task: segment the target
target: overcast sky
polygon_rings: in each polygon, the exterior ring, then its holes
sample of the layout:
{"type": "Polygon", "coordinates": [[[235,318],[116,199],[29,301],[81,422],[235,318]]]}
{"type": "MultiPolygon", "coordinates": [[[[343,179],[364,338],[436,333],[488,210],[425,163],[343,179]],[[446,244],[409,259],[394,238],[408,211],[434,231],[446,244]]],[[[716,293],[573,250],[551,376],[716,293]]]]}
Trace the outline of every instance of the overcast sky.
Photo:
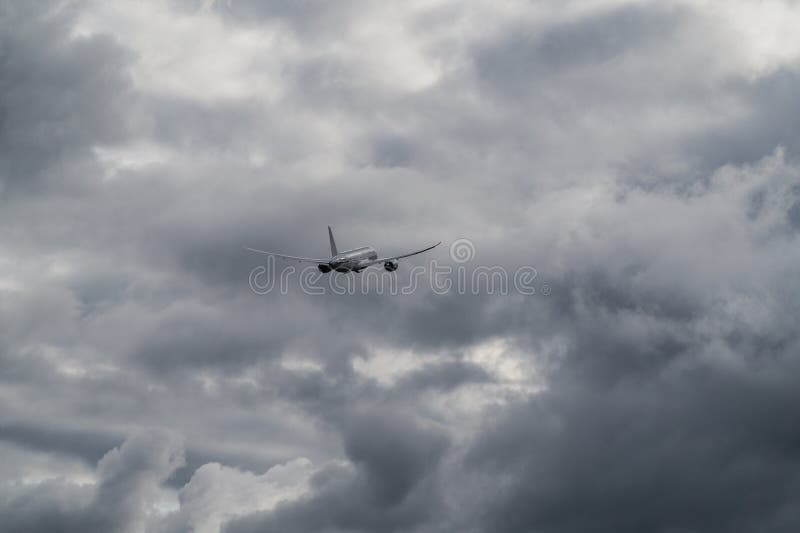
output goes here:
{"type": "Polygon", "coordinates": [[[0,528],[5,532],[347,532],[484,533],[795,532],[800,530],[800,276],[800,5],[794,1],[373,1],[216,0],[28,2],[0,1],[0,528]],[[394,276],[402,283],[419,266],[535,268],[534,291],[433,290],[429,269],[412,295],[373,290],[311,295],[297,283],[261,295],[250,289],[250,274],[266,261],[242,245],[316,258],[327,254],[327,224],[334,226],[340,250],[370,243],[384,256],[444,241],[435,251],[403,261],[394,276]],[[468,238],[470,261],[458,264],[449,248],[468,238]]]}

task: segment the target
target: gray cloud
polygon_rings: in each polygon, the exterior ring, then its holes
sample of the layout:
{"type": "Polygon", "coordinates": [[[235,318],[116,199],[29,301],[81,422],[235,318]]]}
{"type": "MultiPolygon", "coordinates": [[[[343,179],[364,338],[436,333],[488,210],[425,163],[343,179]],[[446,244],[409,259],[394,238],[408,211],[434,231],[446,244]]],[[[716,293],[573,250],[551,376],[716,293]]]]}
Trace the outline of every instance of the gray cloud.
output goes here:
{"type": "Polygon", "coordinates": [[[598,6],[449,5],[388,7],[381,4],[231,2],[151,4],[55,3],[36,9],[15,5],[0,8],[0,410],[0,457],[7,480],[0,490],[0,520],[9,531],[534,531],[795,531],[799,522],[794,376],[798,369],[798,148],[795,121],[798,50],[775,21],[796,16],[776,2],[767,21],[737,4],[714,12],[689,0],[658,7],[601,2],[598,6]],[[388,254],[443,239],[446,246],[406,262],[395,275],[403,283],[429,259],[454,268],[446,245],[463,236],[475,242],[476,258],[466,266],[535,266],[537,294],[437,294],[423,281],[415,294],[307,295],[292,283],[287,293],[253,294],[247,275],[265,259],[241,250],[246,245],[300,255],[324,255],[327,223],[333,225],[342,248],[369,242],[388,254]],[[775,33],[780,48],[746,31],[761,22],[775,33]]]}
{"type": "Polygon", "coordinates": [[[93,491],[80,485],[55,481],[43,483],[19,494],[12,493],[3,505],[4,527],[9,531],[74,531],[97,530],[126,532],[142,530],[145,524],[147,507],[153,503],[158,495],[158,484],[183,462],[182,447],[174,435],[158,431],[138,433],[104,455],[97,465],[97,483],[93,491]]]}
{"type": "Polygon", "coordinates": [[[37,7],[20,4],[9,4],[3,7],[3,44],[2,69],[5,80],[2,87],[2,124],[0,146],[3,161],[0,171],[6,193],[33,188],[44,181],[55,187],[68,189],[86,182],[89,178],[81,173],[97,173],[89,151],[93,143],[115,142],[125,139],[130,118],[125,112],[134,102],[131,83],[126,70],[131,60],[131,53],[118,45],[111,35],[102,35],[73,39],[67,34],[75,8],[56,9],[52,3],[37,7]],[[51,165],[58,165],[60,176],[52,172],[51,165]]]}
{"type": "Polygon", "coordinates": [[[486,468],[498,472],[516,472],[503,494],[494,498],[485,528],[496,531],[579,531],[590,527],[602,530],[633,531],[703,530],[708,531],[771,528],[783,531],[793,520],[792,492],[797,489],[798,477],[792,443],[798,436],[786,426],[787,406],[797,399],[787,380],[763,375],[723,375],[703,368],[675,378],[608,389],[572,390],[569,397],[550,393],[531,404],[518,407],[482,437],[471,453],[473,468],[486,468]]]}
{"type": "Polygon", "coordinates": [[[506,95],[516,95],[524,97],[532,87],[530,82],[546,76],[552,76],[582,68],[600,69],[607,67],[608,63],[627,54],[642,54],[655,45],[661,44],[675,38],[676,29],[687,14],[676,7],[659,8],[631,5],[613,8],[545,28],[520,24],[498,39],[478,48],[474,55],[476,70],[483,81],[506,95]]]}

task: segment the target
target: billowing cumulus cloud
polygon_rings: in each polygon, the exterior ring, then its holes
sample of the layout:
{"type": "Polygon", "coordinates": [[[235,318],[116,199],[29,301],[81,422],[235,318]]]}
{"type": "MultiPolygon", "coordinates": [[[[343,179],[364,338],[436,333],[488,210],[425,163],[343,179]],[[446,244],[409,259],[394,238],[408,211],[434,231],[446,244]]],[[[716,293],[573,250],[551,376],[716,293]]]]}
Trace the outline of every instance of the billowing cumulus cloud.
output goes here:
{"type": "Polygon", "coordinates": [[[11,531],[83,531],[88,530],[143,531],[150,514],[157,511],[162,495],[160,485],[174,470],[183,464],[183,449],[177,437],[164,431],[140,431],[128,439],[119,447],[111,450],[98,461],[93,483],[61,479],[46,480],[36,483],[17,482],[4,488],[3,509],[4,527],[11,531]]]}
{"type": "Polygon", "coordinates": [[[710,3],[698,1],[488,2],[417,1],[404,3],[175,0],[171,2],[58,1],[0,6],[0,522],[4,531],[226,532],[663,532],[796,531],[800,523],[800,435],[796,421],[800,299],[800,141],[796,111],[800,108],[800,7],[788,1],[710,3]],[[443,240],[444,246],[402,262],[396,274],[327,277],[316,287],[296,263],[267,263],[241,246],[319,257],[329,248],[324,226],[333,225],[341,249],[367,243],[388,255],[443,240]],[[469,239],[468,262],[448,250],[459,239],[469,239]]]}

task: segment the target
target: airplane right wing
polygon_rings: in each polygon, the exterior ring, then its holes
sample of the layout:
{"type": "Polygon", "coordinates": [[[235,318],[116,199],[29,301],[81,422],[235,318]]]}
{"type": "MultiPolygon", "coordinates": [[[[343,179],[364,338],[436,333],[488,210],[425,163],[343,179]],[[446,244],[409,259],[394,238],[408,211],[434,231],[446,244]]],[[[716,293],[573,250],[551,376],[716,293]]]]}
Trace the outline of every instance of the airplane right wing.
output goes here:
{"type": "Polygon", "coordinates": [[[394,256],[367,261],[360,264],[359,268],[370,266],[375,264],[382,263],[389,261],[395,261],[407,257],[423,253],[437,247],[441,244],[441,240],[435,244],[427,247],[423,249],[408,253],[394,256]]]}
{"type": "Polygon", "coordinates": [[[423,249],[389,258],[379,259],[378,261],[396,260],[399,259],[423,253],[437,247],[441,244],[441,240],[435,244],[427,247],[423,249]]]}
{"type": "Polygon", "coordinates": [[[289,260],[295,260],[301,262],[306,262],[318,264],[328,264],[331,260],[330,258],[326,259],[309,258],[286,255],[252,248],[244,247],[244,249],[250,251],[263,254],[277,257],[289,260]]]}

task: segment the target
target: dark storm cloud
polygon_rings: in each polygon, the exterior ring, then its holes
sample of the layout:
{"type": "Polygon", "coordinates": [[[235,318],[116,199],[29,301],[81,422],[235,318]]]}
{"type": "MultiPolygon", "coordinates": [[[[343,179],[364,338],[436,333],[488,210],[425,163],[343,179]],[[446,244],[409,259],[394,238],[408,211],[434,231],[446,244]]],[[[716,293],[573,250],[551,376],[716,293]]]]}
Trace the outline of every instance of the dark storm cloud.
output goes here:
{"type": "Polygon", "coordinates": [[[12,476],[0,493],[0,519],[9,531],[282,531],[795,531],[800,521],[795,420],[797,360],[799,173],[795,121],[797,66],[783,54],[760,71],[737,45],[748,40],[702,6],[607,5],[542,13],[515,5],[385,8],[381,5],[229,1],[206,6],[176,1],[165,8],[87,3],[0,7],[1,177],[7,200],[0,214],[0,431],[12,476]],[[477,245],[473,265],[535,266],[552,295],[438,294],[423,286],[412,295],[368,294],[309,296],[292,285],[288,294],[253,294],[247,276],[265,258],[242,251],[243,245],[305,256],[326,255],[325,225],[334,225],[341,248],[368,242],[391,254],[444,239],[432,254],[410,259],[396,275],[406,281],[411,266],[434,258],[453,267],[446,244],[465,236],[477,245]],[[204,39],[215,44],[198,59],[204,39]]]}
{"type": "Polygon", "coordinates": [[[279,341],[275,336],[253,337],[248,329],[225,330],[228,326],[221,323],[218,316],[212,314],[187,312],[174,317],[164,317],[143,343],[137,347],[131,356],[134,360],[148,366],[156,373],[161,374],[190,366],[196,369],[212,365],[219,367],[227,364],[237,367],[260,358],[274,357],[281,352],[285,342],[279,341]]]}
{"type": "Polygon", "coordinates": [[[371,159],[377,166],[396,167],[408,166],[413,159],[414,146],[409,141],[399,137],[387,137],[374,139],[371,159]]]}
{"type": "Polygon", "coordinates": [[[94,464],[109,450],[122,441],[122,436],[99,432],[80,431],[74,428],[40,427],[31,424],[17,422],[0,424],[0,440],[14,443],[22,447],[50,452],[64,453],[77,456],[89,463],[94,464]]]}
{"type": "Polygon", "coordinates": [[[442,502],[436,484],[437,465],[447,446],[447,438],[438,430],[422,426],[407,416],[382,410],[356,415],[345,423],[345,451],[355,465],[354,469],[331,468],[318,473],[313,481],[314,494],[308,499],[282,506],[270,514],[256,515],[233,522],[224,530],[234,532],[259,531],[307,531],[352,530],[356,531],[399,530],[413,528],[436,513],[437,508],[442,502]]]}
{"type": "Polygon", "coordinates": [[[413,530],[423,525],[435,513],[438,500],[431,496],[431,487],[427,484],[397,505],[385,506],[375,502],[369,486],[362,472],[333,467],[319,473],[314,480],[315,495],[306,500],[281,506],[271,513],[256,513],[228,522],[222,530],[230,533],[269,532],[338,531],[392,531],[413,530]]]}
{"type": "Polygon", "coordinates": [[[474,56],[476,70],[482,81],[501,91],[505,96],[524,95],[536,86],[531,83],[541,78],[584,67],[601,68],[606,63],[628,52],[638,53],[650,46],[668,43],[686,14],[674,7],[660,8],[649,6],[629,5],[612,9],[538,30],[534,27],[523,26],[512,28],[500,38],[477,49],[474,56]]]}
{"type": "Polygon", "coordinates": [[[359,416],[347,423],[344,438],[345,452],[356,465],[362,466],[369,485],[369,493],[382,505],[395,504],[403,500],[421,479],[432,471],[446,446],[446,437],[439,432],[425,428],[394,414],[385,412],[377,412],[359,416]]]}
{"type": "Polygon", "coordinates": [[[790,154],[797,154],[800,149],[800,139],[798,135],[800,100],[796,91],[799,73],[795,64],[755,80],[734,80],[730,82],[742,96],[748,105],[748,113],[732,126],[713,128],[690,140],[688,149],[699,161],[710,169],[728,163],[751,163],[771,153],[778,145],[786,147],[790,154]]]}
{"type": "Polygon", "coordinates": [[[236,143],[253,136],[258,125],[257,109],[253,103],[227,102],[206,103],[189,101],[177,98],[155,97],[148,101],[146,111],[152,119],[150,128],[153,139],[165,145],[184,149],[195,150],[202,154],[212,152],[228,144],[236,143]]]}
{"type": "MultiPolygon", "coordinates": [[[[125,435],[117,431],[62,426],[53,423],[41,425],[19,422],[5,422],[0,425],[0,440],[28,450],[77,458],[93,467],[111,449],[121,444],[125,439],[125,435]]],[[[181,487],[187,483],[196,469],[207,463],[218,462],[252,471],[264,471],[278,462],[282,457],[263,458],[215,447],[214,443],[199,443],[185,450],[185,463],[172,472],[168,480],[174,486],[181,487]]]]}
{"type": "Polygon", "coordinates": [[[119,141],[125,137],[130,117],[125,112],[132,103],[132,86],[126,70],[132,56],[109,35],[72,39],[68,35],[76,10],[72,7],[66,8],[55,3],[46,2],[35,6],[24,3],[6,3],[0,10],[4,29],[0,43],[3,81],[0,85],[0,153],[0,178],[8,190],[36,188],[38,183],[46,181],[63,188],[69,188],[87,179],[81,172],[97,172],[88,151],[93,143],[119,141]],[[49,166],[58,163],[59,173],[50,172],[49,166]]]}
{"type": "MultiPolygon", "coordinates": [[[[632,252],[617,273],[609,262],[602,277],[597,263],[571,267],[574,274],[587,279],[569,277],[570,297],[559,307],[564,316],[549,325],[568,328],[569,343],[550,376],[548,391],[505,411],[500,421],[491,421],[469,450],[466,463],[477,475],[503,480],[499,494],[493,497],[482,527],[488,531],[670,531],[791,530],[798,517],[792,496],[800,481],[797,465],[797,432],[789,420],[797,395],[789,377],[796,372],[799,337],[785,318],[797,305],[761,286],[762,280],[746,267],[738,277],[732,264],[716,272],[716,282],[695,283],[702,269],[676,269],[683,283],[659,287],[652,262],[632,252]],[[756,318],[767,308],[767,318],[756,318]]],[[[758,171],[745,170],[742,182],[712,178],[710,187],[694,201],[696,206],[712,206],[714,194],[724,194],[732,216],[728,216],[730,234],[740,234],[737,225],[759,235],[755,242],[743,241],[762,250],[757,262],[780,263],[778,250],[795,238],[786,234],[785,206],[794,201],[785,194],[792,189],[788,168],[766,162],[758,171]],[[761,224],[748,215],[748,194],[735,195],[735,187],[772,191],[762,197],[760,217],[770,221],[768,232],[755,230],[761,224]]],[[[798,294],[795,281],[776,281],[785,293],[798,294]]],[[[680,223],[672,222],[673,231],[685,236],[671,245],[689,246],[680,223]]],[[[704,255],[694,248],[695,259],[704,255]]]]}
{"type": "Polygon", "coordinates": [[[471,466],[496,472],[516,472],[500,496],[494,497],[485,526],[490,531],[626,531],[674,531],[788,530],[797,516],[792,497],[800,482],[797,447],[798,433],[792,428],[790,406],[797,401],[796,390],[784,376],[773,375],[773,371],[748,369],[741,373],[723,373],[710,369],[698,369],[676,376],[626,384],[613,388],[565,388],[563,393],[546,393],[529,404],[512,409],[482,437],[471,452],[471,466]]]}
{"type": "Polygon", "coordinates": [[[427,389],[440,390],[451,390],[465,384],[491,382],[492,378],[482,366],[472,363],[454,361],[450,362],[429,364],[407,374],[400,379],[396,386],[400,390],[406,389],[410,390],[423,391],[427,389]]]}
{"type": "MultiPolygon", "coordinates": [[[[335,6],[321,0],[302,0],[298,1],[280,0],[271,0],[264,2],[249,0],[239,0],[228,2],[208,2],[209,9],[220,16],[237,24],[254,25],[278,21],[286,24],[306,38],[312,39],[327,35],[332,32],[345,30],[358,13],[364,6],[359,6],[357,2],[344,1],[335,6]]],[[[198,3],[187,0],[173,0],[174,5],[191,12],[197,11],[198,3]]]]}

